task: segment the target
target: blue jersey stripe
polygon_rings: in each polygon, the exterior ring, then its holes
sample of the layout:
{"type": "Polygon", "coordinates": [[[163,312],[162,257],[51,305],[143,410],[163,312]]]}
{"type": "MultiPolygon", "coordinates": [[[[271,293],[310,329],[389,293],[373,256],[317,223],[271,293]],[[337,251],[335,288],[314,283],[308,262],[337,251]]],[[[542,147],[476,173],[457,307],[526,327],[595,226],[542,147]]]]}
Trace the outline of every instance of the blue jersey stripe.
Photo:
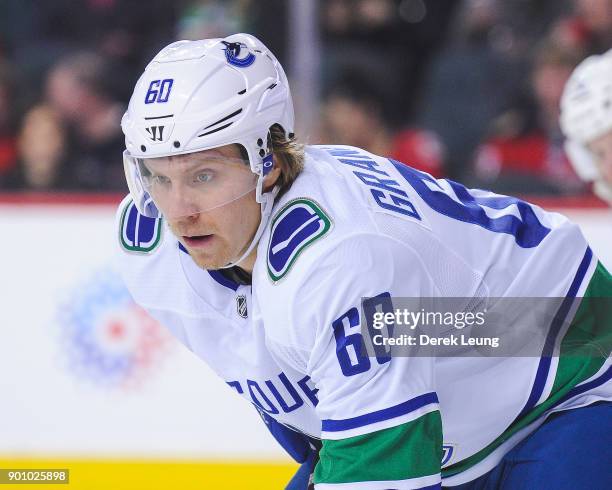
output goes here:
{"type": "Polygon", "coordinates": [[[566,401],[574,397],[604,384],[612,379],[612,366],[610,366],[601,376],[581,385],[575,387],[571,390],[562,398],[554,405],[557,406],[566,401]]]}
{"type": "Polygon", "coordinates": [[[322,431],[331,432],[338,432],[357,428],[383,421],[407,414],[418,409],[430,404],[438,403],[438,398],[436,392],[431,392],[419,396],[397,405],[359,416],[346,419],[326,419],[322,421],[322,431]]]}
{"type": "MultiPolygon", "coordinates": [[[[217,270],[206,270],[209,274],[216,282],[225,287],[231,289],[235,291],[239,288],[239,284],[225,277],[222,273],[217,270]]],[[[181,251],[189,255],[189,254],[185,247],[178,241],[178,246],[181,251]]]]}
{"type": "Polygon", "coordinates": [[[583,281],[590,264],[593,255],[591,250],[588,246],[566,296],[555,316],[548,334],[544,349],[541,356],[533,386],[529,397],[524,407],[517,418],[521,417],[532,409],[540,398],[544,390],[550,369],[552,356],[555,343],[554,341],[558,335],[575,297],[583,281]]]}
{"type": "Polygon", "coordinates": [[[235,291],[239,288],[239,284],[225,277],[222,273],[217,270],[207,270],[210,276],[218,283],[223,286],[235,291]]]}

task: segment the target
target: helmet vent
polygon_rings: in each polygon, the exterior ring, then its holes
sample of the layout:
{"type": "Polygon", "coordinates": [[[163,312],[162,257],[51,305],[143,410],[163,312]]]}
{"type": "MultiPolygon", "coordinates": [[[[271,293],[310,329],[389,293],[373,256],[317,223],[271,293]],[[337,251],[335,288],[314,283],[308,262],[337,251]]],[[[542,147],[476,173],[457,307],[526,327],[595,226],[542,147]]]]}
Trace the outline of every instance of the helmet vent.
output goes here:
{"type": "Polygon", "coordinates": [[[174,114],[170,114],[168,115],[158,116],[146,117],[143,119],[148,120],[152,120],[169,118],[174,116],[174,114]]]}
{"type": "MultiPolygon", "coordinates": [[[[211,124],[204,128],[204,130],[214,127],[241,113],[242,109],[241,108],[236,111],[211,124]]],[[[220,127],[215,128],[209,131],[199,134],[198,137],[201,137],[221,130],[226,128],[230,126],[235,121],[232,121],[220,127]]]]}
{"type": "Polygon", "coordinates": [[[222,126],[212,130],[198,135],[198,137],[202,137],[219,131],[224,129],[232,125],[234,123],[232,122],[229,123],[222,126]]]}

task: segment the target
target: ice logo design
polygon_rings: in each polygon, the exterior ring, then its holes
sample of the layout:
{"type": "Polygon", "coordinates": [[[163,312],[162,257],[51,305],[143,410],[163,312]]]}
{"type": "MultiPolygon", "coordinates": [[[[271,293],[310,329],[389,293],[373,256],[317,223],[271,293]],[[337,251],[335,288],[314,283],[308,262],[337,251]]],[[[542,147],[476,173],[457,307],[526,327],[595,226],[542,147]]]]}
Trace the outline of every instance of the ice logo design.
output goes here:
{"type": "Polygon", "coordinates": [[[135,388],[148,378],[152,377],[154,367],[157,367],[169,351],[170,337],[163,328],[142,309],[134,303],[119,276],[107,268],[96,273],[69,293],[67,300],[60,304],[57,314],[61,352],[69,372],[81,380],[86,380],[99,387],[126,389],[135,388]]]}

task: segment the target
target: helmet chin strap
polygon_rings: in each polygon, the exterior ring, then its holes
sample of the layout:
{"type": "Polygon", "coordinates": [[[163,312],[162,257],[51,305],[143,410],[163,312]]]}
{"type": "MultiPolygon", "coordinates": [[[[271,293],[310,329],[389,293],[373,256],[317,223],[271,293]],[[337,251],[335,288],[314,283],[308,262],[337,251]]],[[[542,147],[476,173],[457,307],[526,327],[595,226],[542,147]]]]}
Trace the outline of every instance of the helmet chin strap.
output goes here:
{"type": "Polygon", "coordinates": [[[266,176],[262,175],[258,179],[256,190],[256,201],[260,203],[261,219],[257,230],[250,244],[242,255],[237,259],[220,268],[221,269],[225,269],[233,267],[237,265],[249,256],[249,255],[257,245],[269,221],[276,196],[280,189],[277,185],[269,192],[263,192],[263,181],[266,176]]]}

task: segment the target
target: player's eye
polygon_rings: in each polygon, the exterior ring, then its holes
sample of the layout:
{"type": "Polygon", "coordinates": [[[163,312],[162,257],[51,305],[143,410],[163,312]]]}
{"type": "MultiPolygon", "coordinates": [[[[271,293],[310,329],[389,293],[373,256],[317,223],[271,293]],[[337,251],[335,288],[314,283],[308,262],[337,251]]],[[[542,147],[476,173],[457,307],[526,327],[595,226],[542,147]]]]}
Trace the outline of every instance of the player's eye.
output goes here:
{"type": "Polygon", "coordinates": [[[151,184],[160,185],[167,185],[170,183],[170,179],[168,177],[161,175],[152,175],[149,177],[151,184]]]}
{"type": "Polygon", "coordinates": [[[207,171],[208,172],[201,172],[197,174],[196,173],[195,180],[198,183],[206,183],[210,181],[213,177],[212,173],[207,171]]]}

